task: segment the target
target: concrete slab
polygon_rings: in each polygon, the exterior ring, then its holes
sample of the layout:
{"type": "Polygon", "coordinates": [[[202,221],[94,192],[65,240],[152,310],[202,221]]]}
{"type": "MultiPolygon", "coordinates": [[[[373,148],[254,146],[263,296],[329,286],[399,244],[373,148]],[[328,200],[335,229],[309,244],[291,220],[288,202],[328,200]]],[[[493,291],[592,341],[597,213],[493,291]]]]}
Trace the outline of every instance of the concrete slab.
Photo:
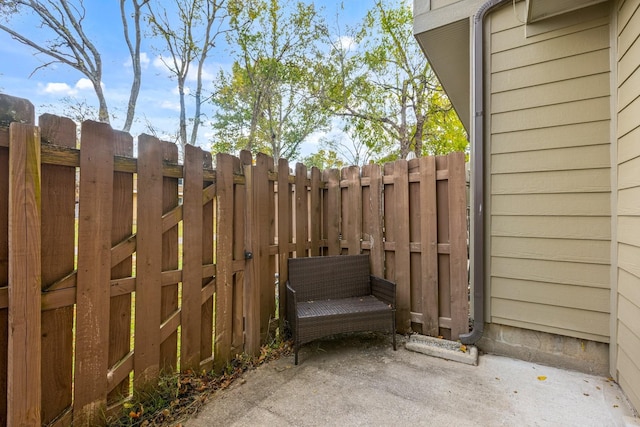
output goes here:
{"type": "Polygon", "coordinates": [[[294,366],[292,356],[277,360],[245,374],[243,383],[237,382],[228,389],[214,395],[198,416],[183,424],[188,427],[209,426],[298,426],[339,425],[396,426],[400,425],[439,426],[624,426],[637,419],[619,387],[607,378],[491,355],[480,355],[478,366],[466,365],[406,350],[402,338],[396,353],[391,348],[390,337],[379,334],[359,334],[307,344],[300,350],[300,365],[294,366]]]}
{"type": "Polygon", "coordinates": [[[458,342],[451,341],[423,335],[415,334],[410,336],[408,341],[405,345],[406,349],[428,355],[475,366],[478,362],[478,349],[474,346],[463,346],[458,342]]]}

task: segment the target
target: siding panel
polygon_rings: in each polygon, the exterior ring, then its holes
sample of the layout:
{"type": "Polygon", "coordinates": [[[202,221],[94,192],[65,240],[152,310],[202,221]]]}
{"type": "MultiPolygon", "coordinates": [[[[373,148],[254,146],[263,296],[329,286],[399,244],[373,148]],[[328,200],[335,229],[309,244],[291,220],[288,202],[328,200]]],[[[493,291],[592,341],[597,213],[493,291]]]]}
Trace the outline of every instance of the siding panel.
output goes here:
{"type": "Polygon", "coordinates": [[[589,287],[598,287],[607,289],[609,286],[610,266],[599,264],[582,264],[578,263],[527,259],[492,257],[491,261],[492,265],[492,276],[499,277],[573,285],[589,287]]]}
{"type": "Polygon", "coordinates": [[[555,306],[518,301],[508,300],[497,298],[492,298],[492,316],[535,324],[542,324],[550,327],[573,331],[585,334],[592,334],[604,337],[609,336],[609,317],[607,313],[583,310],[559,306],[555,306]]]}
{"type": "Polygon", "coordinates": [[[529,194],[560,193],[579,193],[608,192],[610,188],[609,184],[610,176],[610,171],[607,167],[602,169],[583,169],[567,171],[548,171],[535,173],[535,176],[530,173],[519,173],[499,174],[493,175],[491,184],[493,190],[493,194],[529,194]]]}
{"type": "Polygon", "coordinates": [[[587,147],[576,147],[518,153],[496,154],[492,156],[491,170],[493,174],[523,172],[580,170],[587,170],[605,168],[610,168],[609,159],[610,145],[595,145],[587,147]]]}
{"type": "Polygon", "coordinates": [[[508,237],[496,236],[492,238],[491,250],[492,256],[508,257],[530,259],[554,260],[567,262],[590,263],[609,265],[610,261],[610,242],[606,241],[584,240],[554,239],[508,237]]]}
{"type": "Polygon", "coordinates": [[[497,298],[515,300],[515,301],[525,299],[531,302],[553,306],[557,306],[559,301],[570,301],[566,306],[572,308],[609,313],[610,305],[610,293],[608,289],[596,288],[586,288],[579,286],[563,285],[551,283],[495,278],[492,282],[492,295],[497,298]]]}
{"type": "Polygon", "coordinates": [[[575,193],[573,194],[535,194],[513,195],[493,195],[491,199],[491,210],[493,215],[546,215],[569,216],[610,216],[609,194],[605,193],[575,193]]]}
{"type": "Polygon", "coordinates": [[[548,128],[525,130],[493,135],[491,143],[493,154],[526,151],[532,151],[556,148],[595,145],[609,143],[609,120],[575,124],[548,128]]]}
{"type": "Polygon", "coordinates": [[[492,236],[533,237],[565,239],[610,240],[611,232],[610,219],[607,217],[573,217],[551,216],[498,216],[494,215],[492,218],[492,236]]]}
{"type": "Polygon", "coordinates": [[[493,92],[498,93],[510,90],[533,86],[572,79],[591,74],[598,74],[609,70],[609,49],[601,49],[577,55],[560,58],[556,60],[536,64],[526,67],[505,70],[501,72],[492,73],[491,82],[493,92]]]}

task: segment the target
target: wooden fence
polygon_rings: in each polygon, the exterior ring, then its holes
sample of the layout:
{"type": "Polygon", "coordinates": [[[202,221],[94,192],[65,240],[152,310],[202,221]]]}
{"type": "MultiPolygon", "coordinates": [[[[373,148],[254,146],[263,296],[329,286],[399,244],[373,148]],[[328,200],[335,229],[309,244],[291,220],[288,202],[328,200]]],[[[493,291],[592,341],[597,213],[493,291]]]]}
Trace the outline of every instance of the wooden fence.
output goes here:
{"type": "Polygon", "coordinates": [[[453,338],[467,331],[468,309],[464,155],[460,153],[392,163],[323,171],[297,164],[292,175],[286,159],[275,164],[269,156],[244,153],[238,158],[218,153],[214,170],[210,154],[189,145],[180,165],[176,146],[145,135],[138,136],[138,158],[133,158],[133,137],[91,120],[82,124],[80,148],[76,148],[76,125],[69,119],[44,114],[35,127],[33,108],[27,101],[0,94],[0,350],[0,380],[0,420],[0,425],[93,425],[103,423],[105,415],[120,408],[134,388],[145,389],[165,370],[220,369],[238,353],[256,354],[283,319],[276,307],[284,307],[288,257],[370,253],[373,272],[397,282],[397,323],[399,333],[414,331],[453,338]],[[7,127],[6,111],[14,122],[7,127]]]}

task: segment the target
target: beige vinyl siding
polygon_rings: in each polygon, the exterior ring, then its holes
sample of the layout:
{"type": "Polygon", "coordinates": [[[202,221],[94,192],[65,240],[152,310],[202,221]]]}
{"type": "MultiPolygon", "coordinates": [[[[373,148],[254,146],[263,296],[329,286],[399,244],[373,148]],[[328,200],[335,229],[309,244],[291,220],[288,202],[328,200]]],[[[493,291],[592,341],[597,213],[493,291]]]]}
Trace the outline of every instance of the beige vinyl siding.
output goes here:
{"type": "Polygon", "coordinates": [[[640,408],[640,68],[640,0],[626,0],[619,3],[617,27],[618,41],[617,46],[618,118],[617,137],[618,189],[617,222],[618,257],[618,289],[617,302],[618,308],[617,331],[617,369],[618,381],[636,408],[640,408]]]}
{"type": "Polygon", "coordinates": [[[554,19],[554,25],[537,31],[535,36],[526,37],[527,31],[521,21],[523,2],[518,4],[516,16],[511,4],[490,14],[489,94],[489,186],[490,320],[496,323],[604,342],[609,340],[611,236],[610,81],[610,44],[608,7],[597,6],[554,19]],[[583,13],[586,19],[575,19],[578,13],[583,13]]]}

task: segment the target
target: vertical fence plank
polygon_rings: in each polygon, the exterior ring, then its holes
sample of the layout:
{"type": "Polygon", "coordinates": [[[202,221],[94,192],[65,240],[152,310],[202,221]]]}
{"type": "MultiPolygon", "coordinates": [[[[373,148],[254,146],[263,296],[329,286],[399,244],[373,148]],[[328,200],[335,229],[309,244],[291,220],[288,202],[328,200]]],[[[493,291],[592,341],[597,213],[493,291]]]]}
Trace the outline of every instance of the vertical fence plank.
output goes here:
{"type": "Polygon", "coordinates": [[[162,169],[163,147],[156,138],[148,135],[140,135],[138,139],[139,144],[137,214],[137,245],[136,268],[137,283],[136,287],[135,322],[134,381],[134,386],[139,389],[145,389],[157,378],[160,368],[161,287],[163,258],[162,253],[163,173],[162,169]]]}
{"type": "MultiPolygon", "coordinates": [[[[162,238],[162,272],[178,269],[179,236],[178,223],[163,233],[162,238]]],[[[177,330],[160,334],[165,338],[160,345],[160,369],[167,372],[174,372],[177,368],[177,356],[178,334],[177,330]]],[[[161,294],[161,324],[165,323],[178,309],[178,283],[163,283],[161,294]]],[[[178,206],[179,188],[178,178],[164,176],[163,180],[163,215],[178,206]]],[[[177,165],[178,161],[178,148],[176,144],[165,141],[160,141],[163,152],[163,161],[177,165]]]]}
{"type": "Polygon", "coordinates": [[[467,267],[466,198],[465,165],[465,158],[464,153],[459,152],[447,155],[449,175],[448,185],[449,195],[449,212],[450,265],[451,295],[451,335],[454,340],[458,339],[459,335],[468,331],[468,288],[466,268],[467,267]]]}
{"type": "Polygon", "coordinates": [[[31,125],[11,123],[10,128],[9,177],[9,281],[8,298],[9,303],[8,318],[9,329],[8,342],[8,373],[7,388],[8,410],[7,425],[36,425],[41,423],[41,395],[37,391],[41,389],[41,244],[40,204],[41,200],[40,137],[40,129],[31,125]]]}
{"type": "Polygon", "coordinates": [[[327,228],[326,232],[327,240],[327,255],[338,255],[341,251],[340,244],[341,222],[341,214],[342,210],[341,203],[340,172],[338,169],[330,169],[327,174],[326,180],[328,184],[326,206],[327,220],[326,218],[327,228]]]}
{"type": "MultiPolygon", "coordinates": [[[[8,199],[9,177],[8,167],[9,163],[8,157],[8,150],[9,140],[8,129],[0,128],[0,293],[5,294],[5,302],[8,289],[8,213],[9,208],[8,199]]],[[[0,350],[0,426],[7,426],[7,358],[8,354],[6,350],[0,350]]],[[[8,310],[6,306],[0,308],[0,349],[7,349],[8,345],[8,310]]]]}
{"type": "Polygon", "coordinates": [[[247,261],[246,265],[245,284],[245,302],[244,306],[246,314],[245,323],[245,348],[248,354],[256,354],[260,348],[260,298],[259,277],[260,275],[258,262],[260,257],[259,248],[257,238],[259,225],[256,220],[255,203],[256,192],[255,187],[254,168],[249,161],[244,167],[246,203],[245,209],[247,218],[245,238],[246,250],[253,255],[247,261]]]}
{"type": "MultiPolygon", "coordinates": [[[[48,287],[74,271],[75,253],[75,226],[76,172],[75,167],[42,164],[42,249],[41,253],[42,269],[42,289],[45,293],[48,287]]],[[[73,326],[74,306],[68,306],[42,312],[42,341],[41,376],[43,389],[52,392],[42,393],[42,424],[50,422],[71,406],[72,400],[73,326]]],[[[76,125],[71,119],[46,114],[39,117],[42,141],[62,146],[76,147],[76,125]]]]}
{"type": "Polygon", "coordinates": [[[310,192],[310,216],[311,220],[309,225],[310,227],[310,256],[318,256],[320,253],[319,248],[321,221],[317,220],[321,217],[321,206],[320,171],[314,166],[311,171],[310,192]]]}
{"type": "MultiPolygon", "coordinates": [[[[245,218],[246,214],[245,209],[245,189],[243,184],[235,183],[233,193],[234,212],[233,225],[233,258],[234,264],[242,262],[243,268],[235,271],[233,290],[233,312],[232,335],[232,350],[233,354],[238,354],[244,352],[244,318],[245,314],[244,309],[244,250],[245,218]]],[[[234,173],[243,174],[243,168],[242,161],[238,158],[234,158],[234,173]]]]}
{"type": "Polygon", "coordinates": [[[369,187],[368,198],[363,198],[363,202],[368,210],[369,222],[367,231],[371,248],[370,247],[371,273],[380,277],[384,277],[384,253],[383,230],[382,175],[381,169],[379,165],[368,165],[363,168],[363,176],[369,177],[370,182],[369,187]]]}
{"type": "Polygon", "coordinates": [[[185,148],[183,190],[183,245],[181,327],[181,361],[180,366],[182,371],[189,369],[198,372],[200,360],[201,306],[203,242],[202,188],[203,178],[203,158],[201,149],[187,144],[185,148]]]}
{"type": "Polygon", "coordinates": [[[80,195],[78,229],[78,263],[76,329],[74,403],[74,425],[94,425],[101,422],[106,408],[108,355],[111,265],[110,260],[113,189],[113,147],[111,140],[113,133],[108,124],[87,121],[82,124],[81,136],[82,140],[80,158],[80,195]]]}
{"type": "Polygon", "coordinates": [[[233,265],[232,261],[233,239],[233,157],[227,154],[218,154],[216,159],[217,171],[216,175],[217,187],[217,213],[216,236],[217,240],[216,259],[216,301],[215,314],[216,318],[215,329],[215,344],[214,367],[217,371],[222,370],[231,357],[233,294],[233,265]]]}
{"type": "Polygon", "coordinates": [[[346,203],[344,203],[345,211],[345,230],[344,234],[347,241],[348,253],[350,255],[361,254],[362,220],[362,188],[360,182],[359,168],[356,166],[351,166],[343,170],[344,178],[347,182],[346,203]]]}
{"type": "Polygon", "coordinates": [[[410,262],[409,219],[409,188],[408,165],[406,160],[399,160],[394,163],[393,183],[395,200],[394,198],[394,203],[393,222],[395,242],[395,280],[397,287],[397,322],[398,328],[401,333],[406,333],[410,331],[410,304],[411,300],[410,291],[410,262]]]}
{"type": "Polygon", "coordinates": [[[296,257],[306,257],[307,255],[309,227],[308,224],[308,192],[306,183],[307,181],[307,170],[305,165],[297,162],[295,172],[295,212],[296,218],[295,222],[296,226],[296,257]]]}
{"type": "MultiPolygon", "coordinates": [[[[110,307],[109,348],[108,365],[111,370],[126,356],[130,353],[131,342],[131,293],[111,297],[110,307]]],[[[130,237],[133,231],[133,174],[124,172],[114,172],[113,181],[113,197],[111,241],[112,247],[130,237]]],[[[113,140],[115,155],[126,157],[133,157],[133,139],[129,133],[114,131],[113,140]]],[[[128,256],[117,265],[113,266],[111,270],[111,279],[115,280],[132,276],[132,256],[128,256]]],[[[113,402],[129,395],[129,377],[127,377],[113,388],[108,395],[108,403],[113,402]]]]}
{"type": "Polygon", "coordinates": [[[272,216],[274,208],[274,199],[273,182],[269,180],[268,175],[273,166],[273,160],[271,156],[259,153],[256,158],[255,178],[256,201],[254,205],[254,210],[258,227],[259,254],[258,271],[260,275],[259,285],[260,289],[260,326],[261,342],[264,343],[269,335],[270,323],[275,314],[275,259],[270,254],[269,247],[271,243],[274,223],[272,216]],[[266,209],[256,209],[258,207],[265,207],[266,209]]]}
{"type": "MultiPolygon", "coordinates": [[[[206,361],[202,369],[210,369],[210,363],[212,359],[213,349],[213,343],[214,301],[214,296],[212,295],[204,301],[201,308],[200,357],[201,361],[206,361]]],[[[202,265],[209,265],[214,263],[214,199],[203,200],[202,213],[202,265]]],[[[212,155],[208,152],[202,152],[203,160],[203,168],[211,170],[213,168],[212,163],[212,155]]],[[[202,277],[202,286],[216,285],[214,276],[202,277]]],[[[215,184],[211,181],[204,181],[202,185],[205,188],[215,184]]]]}
{"type": "MultiPolygon", "coordinates": [[[[0,307],[0,349],[8,349],[8,311],[7,306],[9,253],[8,235],[9,225],[8,217],[9,207],[9,124],[13,121],[28,124],[35,124],[34,106],[28,100],[9,96],[4,94],[0,94],[0,299],[4,299],[4,307],[0,307]]],[[[7,425],[7,382],[8,354],[6,350],[0,350],[0,426],[7,425]]]]}
{"type": "Polygon", "coordinates": [[[421,308],[423,323],[423,333],[432,336],[439,336],[438,287],[438,268],[436,190],[436,169],[434,157],[421,157],[420,162],[420,189],[421,235],[421,265],[422,297],[421,308]]]}
{"type": "Polygon", "coordinates": [[[281,333],[283,330],[286,311],[286,282],[288,279],[288,261],[290,254],[289,250],[291,239],[291,187],[289,183],[289,165],[287,159],[279,159],[278,170],[278,223],[279,283],[279,314],[281,333]]]}

